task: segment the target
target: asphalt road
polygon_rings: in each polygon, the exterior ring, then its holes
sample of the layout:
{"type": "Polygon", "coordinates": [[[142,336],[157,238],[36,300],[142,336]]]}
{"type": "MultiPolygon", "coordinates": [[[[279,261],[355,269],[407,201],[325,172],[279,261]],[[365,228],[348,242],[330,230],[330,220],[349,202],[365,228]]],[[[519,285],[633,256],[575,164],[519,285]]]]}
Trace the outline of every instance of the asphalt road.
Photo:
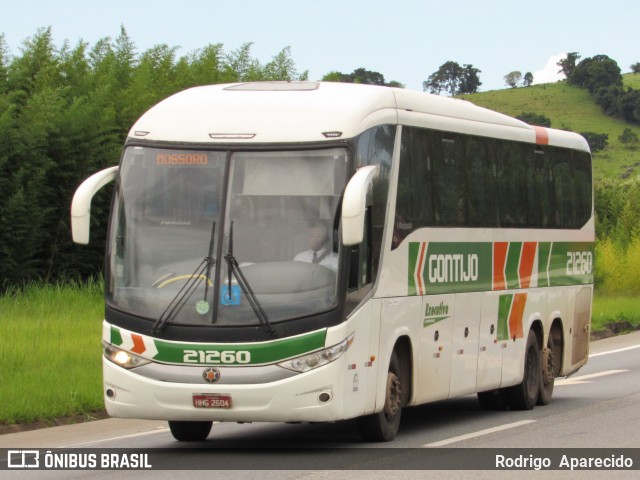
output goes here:
{"type": "Polygon", "coordinates": [[[271,468],[270,477],[316,479],[333,478],[423,478],[437,474],[438,479],[459,478],[564,478],[612,478],[640,478],[640,471],[546,471],[451,471],[425,472],[417,456],[424,459],[454,455],[462,462],[470,455],[483,455],[485,451],[459,449],[529,449],[557,449],[562,452],[569,448],[640,448],[640,332],[590,343],[590,363],[569,379],[557,379],[552,404],[527,411],[485,412],[480,410],[475,395],[405,410],[399,435],[392,444],[363,444],[353,421],[330,424],[215,424],[207,442],[187,444],[174,441],[164,422],[112,419],[0,436],[0,448],[93,448],[170,449],[187,467],[207,459],[209,468],[231,468],[238,470],[178,471],[0,471],[0,478],[185,478],[231,478],[238,480],[265,478],[263,468],[271,468]],[[320,468],[324,461],[332,464],[331,471],[320,468]],[[415,466],[419,470],[403,470],[415,466]]]}

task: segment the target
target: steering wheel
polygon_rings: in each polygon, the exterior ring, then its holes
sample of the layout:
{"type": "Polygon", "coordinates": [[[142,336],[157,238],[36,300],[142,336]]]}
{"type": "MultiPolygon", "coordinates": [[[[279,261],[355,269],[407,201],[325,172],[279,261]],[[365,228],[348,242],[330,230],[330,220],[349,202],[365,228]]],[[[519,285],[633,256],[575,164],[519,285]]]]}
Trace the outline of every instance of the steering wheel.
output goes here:
{"type": "Polygon", "coordinates": [[[213,287],[213,282],[203,274],[194,275],[190,274],[180,275],[176,275],[168,274],[170,275],[159,278],[152,286],[156,288],[163,288],[173,283],[184,280],[199,279],[206,280],[209,287],[213,287]]]}

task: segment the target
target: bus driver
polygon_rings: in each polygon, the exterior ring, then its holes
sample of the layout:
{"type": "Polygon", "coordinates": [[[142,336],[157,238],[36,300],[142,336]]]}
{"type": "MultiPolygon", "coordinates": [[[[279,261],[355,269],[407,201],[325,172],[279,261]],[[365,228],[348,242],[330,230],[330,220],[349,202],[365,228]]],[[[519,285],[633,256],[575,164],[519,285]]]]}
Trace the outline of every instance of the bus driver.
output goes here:
{"type": "Polygon", "coordinates": [[[330,243],[329,230],[326,224],[322,222],[314,222],[309,228],[308,234],[309,242],[309,249],[298,254],[294,257],[294,261],[299,261],[318,264],[336,271],[338,267],[338,257],[337,253],[333,252],[330,243]]]}

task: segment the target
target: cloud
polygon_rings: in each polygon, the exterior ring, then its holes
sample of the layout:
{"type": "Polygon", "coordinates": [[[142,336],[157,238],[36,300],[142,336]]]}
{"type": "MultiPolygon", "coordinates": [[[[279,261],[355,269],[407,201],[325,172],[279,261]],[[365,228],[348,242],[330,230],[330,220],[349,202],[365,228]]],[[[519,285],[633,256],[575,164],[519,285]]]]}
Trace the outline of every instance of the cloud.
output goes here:
{"type": "Polygon", "coordinates": [[[561,69],[557,64],[560,60],[567,57],[567,53],[560,53],[550,57],[545,65],[542,69],[533,72],[533,84],[554,83],[566,78],[563,73],[557,73],[561,69]]]}

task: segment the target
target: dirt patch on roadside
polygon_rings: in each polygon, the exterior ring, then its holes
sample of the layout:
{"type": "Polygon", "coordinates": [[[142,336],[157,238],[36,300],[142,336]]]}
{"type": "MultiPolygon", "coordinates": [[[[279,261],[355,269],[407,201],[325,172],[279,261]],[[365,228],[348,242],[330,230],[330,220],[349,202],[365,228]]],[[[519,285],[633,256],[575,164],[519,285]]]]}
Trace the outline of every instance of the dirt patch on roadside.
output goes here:
{"type": "Polygon", "coordinates": [[[629,322],[625,321],[621,321],[617,322],[606,324],[603,330],[596,331],[592,331],[590,335],[590,341],[600,340],[614,336],[632,332],[640,329],[640,325],[634,325],[629,322]]]}

